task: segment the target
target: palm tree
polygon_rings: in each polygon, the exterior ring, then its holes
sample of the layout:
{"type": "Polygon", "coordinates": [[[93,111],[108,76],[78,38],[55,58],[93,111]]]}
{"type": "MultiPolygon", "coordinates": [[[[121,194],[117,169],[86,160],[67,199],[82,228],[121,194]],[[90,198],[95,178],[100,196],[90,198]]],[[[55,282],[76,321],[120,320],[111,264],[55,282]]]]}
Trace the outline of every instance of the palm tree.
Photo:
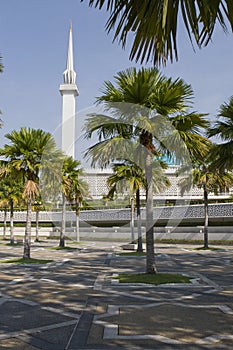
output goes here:
{"type": "Polygon", "coordinates": [[[137,238],[138,246],[138,251],[142,251],[141,221],[140,208],[140,188],[146,188],[146,182],[145,177],[141,168],[136,164],[132,162],[126,161],[123,163],[117,163],[113,165],[113,174],[108,178],[107,182],[110,187],[108,197],[113,198],[114,192],[125,192],[129,186],[130,199],[131,207],[131,219],[130,223],[131,229],[131,241],[133,242],[135,241],[134,236],[134,198],[136,194],[137,219],[138,227],[138,240],[137,238]]]}
{"type": "Polygon", "coordinates": [[[71,203],[75,202],[76,214],[76,237],[79,241],[79,207],[80,203],[84,201],[84,196],[87,195],[87,184],[79,177],[83,175],[83,171],[80,167],[80,162],[68,156],[64,158],[62,173],[62,217],[60,237],[60,241],[59,246],[64,248],[65,244],[65,236],[66,218],[65,220],[66,212],[66,203],[67,201],[71,203]]]}
{"type": "Polygon", "coordinates": [[[4,72],[3,71],[2,57],[0,55],[0,73],[4,72]]]}
{"type": "MultiPolygon", "coordinates": [[[[2,58],[0,55],[0,73],[4,72],[3,71],[2,58]]],[[[2,123],[3,125],[1,118],[0,120],[0,128],[2,127],[2,123]]],[[[2,114],[1,110],[0,109],[0,114],[2,114]]]]}
{"type": "MultiPolygon", "coordinates": [[[[137,240],[138,244],[137,251],[143,251],[142,244],[141,226],[140,203],[140,189],[146,190],[146,183],[145,172],[136,163],[130,162],[126,160],[124,163],[117,163],[113,165],[113,172],[115,173],[108,178],[108,184],[110,187],[108,196],[112,198],[115,192],[124,192],[128,188],[127,183],[129,186],[129,191],[131,194],[131,228],[132,235],[131,240],[134,241],[134,222],[132,218],[134,218],[134,198],[136,194],[137,221],[138,238],[137,240]]],[[[154,192],[158,193],[164,190],[168,186],[170,186],[170,182],[166,176],[164,175],[163,170],[167,168],[166,164],[160,160],[159,162],[154,160],[153,165],[153,180],[154,192]]]]}
{"type": "Polygon", "coordinates": [[[75,172],[73,172],[71,185],[69,199],[71,203],[74,203],[76,218],[76,241],[79,242],[80,240],[80,230],[79,225],[80,209],[81,205],[87,205],[85,198],[91,197],[89,195],[89,187],[87,182],[83,179],[84,173],[82,168],[78,168],[79,165],[80,167],[80,162],[76,161],[77,166],[75,170],[75,172]]]}
{"type": "Polygon", "coordinates": [[[9,163],[2,160],[0,162],[1,169],[0,170],[0,195],[2,203],[4,207],[4,239],[6,232],[6,223],[7,207],[11,208],[10,209],[10,243],[14,245],[14,208],[15,204],[17,204],[22,201],[23,185],[21,179],[17,176],[17,172],[13,169],[9,163]]]}
{"type": "Polygon", "coordinates": [[[201,161],[197,161],[195,167],[190,175],[190,176],[182,178],[179,182],[179,186],[181,187],[181,194],[183,195],[185,191],[189,191],[193,185],[203,190],[204,212],[204,248],[208,248],[208,225],[209,221],[208,210],[208,204],[209,200],[208,197],[210,192],[217,194],[223,189],[231,187],[233,184],[233,174],[229,172],[223,172],[218,169],[213,168],[213,163],[211,163],[210,158],[209,154],[205,159],[201,161]]]}
{"type": "Polygon", "coordinates": [[[76,224],[76,241],[79,242],[80,240],[80,230],[79,226],[80,218],[79,220],[80,214],[80,206],[83,205],[87,206],[87,201],[86,203],[85,198],[90,197],[89,192],[89,186],[87,182],[82,179],[78,179],[78,181],[74,183],[74,200],[75,204],[76,224]]]}
{"type": "Polygon", "coordinates": [[[216,167],[222,170],[233,170],[233,156],[232,158],[233,152],[233,95],[228,102],[223,103],[220,107],[219,113],[218,114],[218,118],[215,122],[213,126],[209,128],[208,135],[210,137],[217,137],[222,143],[215,145],[212,151],[212,158],[215,159],[213,163],[215,168],[216,167]]]}
{"type": "Polygon", "coordinates": [[[212,37],[216,25],[220,25],[226,32],[228,27],[232,30],[233,26],[233,19],[232,2],[228,0],[216,1],[210,1],[196,0],[192,1],[174,0],[159,0],[155,1],[147,0],[137,1],[121,0],[117,1],[109,0],[89,0],[89,6],[94,6],[100,9],[105,5],[110,14],[106,26],[107,33],[114,29],[114,40],[117,40],[125,47],[128,36],[133,37],[133,42],[130,54],[130,59],[143,62],[153,61],[155,65],[162,63],[166,64],[167,60],[178,59],[178,46],[177,33],[178,21],[182,20],[192,46],[194,41],[199,48],[208,44],[212,37]]]}
{"type": "Polygon", "coordinates": [[[19,177],[21,178],[24,186],[23,195],[27,204],[27,208],[26,223],[24,241],[24,247],[23,258],[30,258],[31,232],[32,208],[33,201],[39,195],[39,175],[40,171],[44,166],[48,166],[49,157],[53,158],[56,153],[56,146],[51,134],[39,129],[37,130],[29,128],[22,128],[18,131],[13,131],[5,136],[10,142],[9,144],[5,144],[3,149],[0,150],[0,155],[4,156],[6,162],[8,162],[12,171],[17,172],[19,177]]]}
{"type": "Polygon", "coordinates": [[[8,199],[6,195],[6,190],[5,192],[4,186],[1,185],[0,188],[0,207],[3,208],[4,212],[3,227],[3,239],[6,239],[7,221],[7,215],[8,203],[8,199]]]}
{"type": "Polygon", "coordinates": [[[190,105],[193,94],[191,86],[186,84],[180,79],[173,81],[161,75],[156,68],[143,69],[137,70],[133,68],[119,73],[115,76],[115,85],[108,81],[104,83],[103,95],[96,100],[103,103],[106,110],[113,114],[116,118],[103,115],[90,115],[85,126],[86,137],[90,138],[95,131],[99,136],[99,141],[86,152],[86,156],[92,158],[92,165],[98,164],[103,167],[118,159],[126,159],[136,161],[144,166],[146,178],[146,205],[147,225],[146,230],[147,262],[146,273],[156,273],[154,254],[153,221],[153,177],[152,164],[154,159],[165,153],[170,156],[175,154],[176,158],[188,162],[191,153],[199,152],[203,153],[206,147],[205,138],[199,135],[199,129],[209,125],[202,114],[187,113],[187,109],[190,105]],[[192,140],[196,141],[194,146],[200,148],[193,151],[192,140]],[[138,145],[135,153],[135,139],[138,145]],[[140,155],[143,160],[137,160],[140,155]]]}
{"type": "Polygon", "coordinates": [[[44,206],[42,204],[42,199],[40,193],[39,195],[35,200],[33,204],[33,211],[35,211],[36,215],[36,236],[35,241],[38,242],[39,242],[39,216],[40,210],[44,209],[44,206]]]}

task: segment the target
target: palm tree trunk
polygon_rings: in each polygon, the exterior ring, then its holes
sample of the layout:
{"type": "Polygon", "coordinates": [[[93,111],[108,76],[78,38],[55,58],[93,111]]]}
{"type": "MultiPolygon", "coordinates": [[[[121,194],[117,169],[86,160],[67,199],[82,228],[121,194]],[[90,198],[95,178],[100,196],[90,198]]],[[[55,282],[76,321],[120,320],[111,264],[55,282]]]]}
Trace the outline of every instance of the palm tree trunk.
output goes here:
{"type": "Polygon", "coordinates": [[[152,169],[152,158],[151,154],[149,150],[145,149],[146,156],[145,169],[147,185],[146,200],[146,250],[147,248],[146,257],[146,273],[150,274],[154,274],[157,272],[155,263],[154,248],[154,243],[153,220],[153,192],[152,169]]]}
{"type": "Polygon", "coordinates": [[[10,200],[10,243],[13,244],[14,244],[14,224],[13,220],[14,216],[14,205],[13,200],[10,200]]]}
{"type": "Polygon", "coordinates": [[[39,210],[36,210],[36,237],[35,241],[38,242],[39,242],[39,210]]]}
{"type": "Polygon", "coordinates": [[[79,203],[77,200],[75,204],[76,216],[76,241],[79,242],[80,240],[80,236],[79,221],[79,203]]]}
{"type": "Polygon", "coordinates": [[[64,193],[62,195],[62,213],[61,226],[60,237],[60,241],[59,246],[61,247],[65,247],[65,237],[66,221],[66,199],[64,193]]]}
{"type": "Polygon", "coordinates": [[[205,220],[204,225],[204,248],[208,248],[208,192],[204,186],[204,215],[205,219],[203,220],[205,220]]]}
{"type": "Polygon", "coordinates": [[[136,200],[137,216],[137,224],[138,238],[138,242],[137,251],[139,252],[143,252],[142,241],[141,224],[141,219],[140,202],[140,190],[139,188],[136,192],[136,200]]]}
{"type": "Polygon", "coordinates": [[[27,202],[27,206],[26,223],[25,233],[24,242],[24,251],[23,258],[28,259],[30,259],[30,253],[31,235],[31,229],[32,211],[32,201],[30,197],[27,202]]]}
{"type": "Polygon", "coordinates": [[[132,196],[130,200],[131,204],[131,218],[130,222],[131,234],[131,243],[134,243],[135,239],[134,232],[134,197],[132,196]]]}
{"type": "Polygon", "coordinates": [[[4,219],[3,234],[3,239],[6,239],[6,235],[7,225],[7,209],[5,206],[4,211],[4,219]]]}

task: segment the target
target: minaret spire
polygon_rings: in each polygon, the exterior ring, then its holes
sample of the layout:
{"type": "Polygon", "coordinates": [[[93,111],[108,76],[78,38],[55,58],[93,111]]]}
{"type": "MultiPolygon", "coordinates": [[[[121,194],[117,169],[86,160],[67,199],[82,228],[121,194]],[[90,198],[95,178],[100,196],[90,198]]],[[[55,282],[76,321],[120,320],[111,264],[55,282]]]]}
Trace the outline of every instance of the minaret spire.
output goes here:
{"type": "Polygon", "coordinates": [[[75,154],[75,148],[74,150],[75,140],[75,118],[76,108],[75,99],[78,94],[78,89],[76,83],[76,74],[74,70],[73,59],[73,49],[72,26],[71,22],[69,33],[68,52],[67,56],[66,69],[63,74],[64,83],[60,85],[60,92],[62,96],[62,149],[64,153],[74,158],[75,154]]]}
{"type": "Polygon", "coordinates": [[[72,22],[70,22],[69,40],[67,58],[66,69],[63,74],[64,78],[64,83],[67,84],[75,84],[76,78],[76,74],[74,70],[73,59],[73,47],[72,28],[72,22]]]}

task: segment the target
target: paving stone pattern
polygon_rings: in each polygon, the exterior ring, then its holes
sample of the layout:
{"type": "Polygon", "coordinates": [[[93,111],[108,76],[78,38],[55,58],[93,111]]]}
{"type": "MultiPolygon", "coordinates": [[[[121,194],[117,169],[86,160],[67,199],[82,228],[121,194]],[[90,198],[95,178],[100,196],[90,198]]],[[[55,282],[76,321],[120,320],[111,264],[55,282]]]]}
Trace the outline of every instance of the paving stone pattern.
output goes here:
{"type": "MultiPolygon", "coordinates": [[[[31,253],[32,258],[53,259],[52,263],[41,265],[27,265],[1,264],[0,283],[0,350],[41,350],[111,349],[115,350],[126,349],[159,349],[164,350],[177,349],[233,349],[233,247],[225,247],[221,250],[211,251],[196,251],[192,245],[164,245],[160,244],[156,246],[156,262],[159,272],[183,273],[193,277],[193,284],[175,284],[155,286],[138,284],[122,284],[111,278],[118,273],[145,272],[145,257],[130,257],[120,256],[121,242],[89,242],[70,245],[73,250],[51,250],[59,243],[53,240],[32,244],[31,253]]],[[[0,244],[0,259],[7,259],[22,256],[23,248],[18,246],[11,247],[0,244]]]]}

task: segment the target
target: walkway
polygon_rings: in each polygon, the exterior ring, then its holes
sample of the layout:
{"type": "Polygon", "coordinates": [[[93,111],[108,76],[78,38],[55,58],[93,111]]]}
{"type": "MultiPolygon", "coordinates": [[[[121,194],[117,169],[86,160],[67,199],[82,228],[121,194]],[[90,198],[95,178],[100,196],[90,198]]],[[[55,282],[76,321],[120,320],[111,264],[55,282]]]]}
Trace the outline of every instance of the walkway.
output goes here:
{"type": "MultiPolygon", "coordinates": [[[[175,349],[233,349],[233,247],[227,247],[223,250],[211,251],[195,251],[193,246],[171,245],[158,245],[156,258],[158,270],[162,272],[175,272],[188,274],[194,277],[193,283],[188,285],[165,285],[161,286],[123,285],[111,279],[112,275],[122,272],[143,272],[145,268],[145,257],[123,257],[118,255],[121,243],[91,242],[79,245],[69,245],[75,248],[71,251],[60,251],[48,249],[48,247],[55,246],[57,242],[36,243],[32,248],[32,258],[54,259],[54,262],[47,265],[35,265],[21,266],[1,264],[0,283],[1,292],[0,303],[0,350],[54,350],[99,349],[103,350],[156,349],[166,350],[175,349]]],[[[22,256],[22,247],[7,247],[0,244],[0,259],[22,256]]]]}

